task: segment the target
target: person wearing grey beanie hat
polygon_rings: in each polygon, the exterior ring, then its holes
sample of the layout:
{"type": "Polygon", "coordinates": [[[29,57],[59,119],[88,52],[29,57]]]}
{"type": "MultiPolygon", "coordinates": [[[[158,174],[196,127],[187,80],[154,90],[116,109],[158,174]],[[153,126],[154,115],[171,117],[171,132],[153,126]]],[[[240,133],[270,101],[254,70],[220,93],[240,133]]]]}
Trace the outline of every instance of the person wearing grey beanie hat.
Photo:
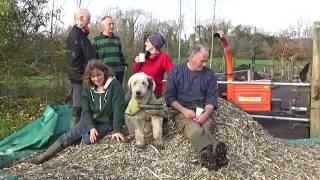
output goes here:
{"type": "Polygon", "coordinates": [[[160,33],[156,33],[154,34],[149,36],[149,38],[148,38],[151,44],[158,50],[160,50],[163,45],[164,45],[166,40],[165,39],[160,33]]]}
{"type": "Polygon", "coordinates": [[[159,50],[162,48],[166,41],[164,36],[157,32],[149,36],[145,43],[145,53],[140,53],[145,55],[144,61],[140,61],[138,55],[134,60],[133,69],[133,73],[142,72],[143,72],[149,76],[152,77],[156,84],[156,87],[154,92],[157,98],[161,97],[162,95],[164,86],[162,81],[164,78],[164,74],[170,72],[174,65],[171,58],[170,59],[169,55],[164,51],[159,50]]]}

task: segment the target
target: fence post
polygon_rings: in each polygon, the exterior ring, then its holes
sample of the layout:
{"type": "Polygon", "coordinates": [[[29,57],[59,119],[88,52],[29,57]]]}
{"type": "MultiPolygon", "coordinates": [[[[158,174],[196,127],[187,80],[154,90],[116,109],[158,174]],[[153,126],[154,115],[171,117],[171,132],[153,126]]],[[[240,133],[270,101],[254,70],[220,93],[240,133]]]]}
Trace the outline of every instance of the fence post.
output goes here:
{"type": "Polygon", "coordinates": [[[271,79],[273,79],[274,75],[274,60],[272,60],[271,74],[271,79]]]}
{"type": "Polygon", "coordinates": [[[310,137],[319,137],[320,135],[320,56],[320,22],[314,22],[313,33],[313,56],[312,65],[311,86],[311,96],[310,123],[310,137]]]}

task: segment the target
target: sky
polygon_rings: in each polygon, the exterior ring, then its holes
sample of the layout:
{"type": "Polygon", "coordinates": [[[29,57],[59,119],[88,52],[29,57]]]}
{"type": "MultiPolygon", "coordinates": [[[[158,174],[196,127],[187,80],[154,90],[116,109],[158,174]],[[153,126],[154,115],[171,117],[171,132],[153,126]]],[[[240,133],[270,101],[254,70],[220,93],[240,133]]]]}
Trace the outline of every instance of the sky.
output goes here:
{"type": "MultiPolygon", "coordinates": [[[[263,30],[268,33],[272,34],[296,25],[300,22],[311,25],[316,21],[320,21],[320,0],[237,0],[216,0],[216,8],[215,19],[223,19],[229,21],[231,21],[232,25],[251,25],[263,30]]],[[[160,20],[177,20],[179,17],[179,6],[180,0],[81,0],[81,7],[89,9],[92,15],[92,21],[95,21],[97,17],[102,16],[102,10],[108,7],[117,7],[123,10],[128,9],[140,9],[145,12],[153,14],[154,17],[160,20]]],[[[181,13],[185,18],[185,26],[184,33],[187,34],[193,31],[193,27],[195,22],[195,11],[196,13],[197,24],[205,24],[212,21],[214,16],[214,0],[182,0],[181,4],[181,13]]],[[[64,9],[62,12],[62,20],[66,26],[73,24],[73,14],[77,6],[77,0],[57,0],[64,9]]]]}

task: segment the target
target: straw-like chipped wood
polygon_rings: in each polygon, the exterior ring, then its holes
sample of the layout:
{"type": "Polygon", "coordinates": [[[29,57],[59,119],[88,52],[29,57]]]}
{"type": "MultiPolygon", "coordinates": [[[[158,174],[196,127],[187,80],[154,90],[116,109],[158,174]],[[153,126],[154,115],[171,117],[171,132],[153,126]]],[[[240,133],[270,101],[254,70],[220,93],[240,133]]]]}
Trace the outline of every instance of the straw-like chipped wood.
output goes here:
{"type": "Polygon", "coordinates": [[[159,151],[150,144],[153,142],[148,142],[146,149],[142,150],[138,149],[134,146],[134,142],[121,144],[110,141],[110,136],[106,137],[102,142],[90,146],[81,144],[76,146],[70,147],[60,153],[55,157],[41,165],[32,165],[25,163],[21,163],[5,169],[9,172],[15,174],[24,179],[50,179],[54,178],[61,179],[114,179],[118,178],[125,179],[320,179],[320,145],[309,145],[291,144],[282,141],[268,134],[260,125],[244,112],[236,108],[231,104],[223,100],[219,100],[219,108],[215,114],[216,126],[212,133],[220,140],[227,143],[229,150],[229,165],[217,171],[209,171],[199,165],[197,154],[192,148],[189,142],[181,134],[165,135],[165,150],[159,151]]]}

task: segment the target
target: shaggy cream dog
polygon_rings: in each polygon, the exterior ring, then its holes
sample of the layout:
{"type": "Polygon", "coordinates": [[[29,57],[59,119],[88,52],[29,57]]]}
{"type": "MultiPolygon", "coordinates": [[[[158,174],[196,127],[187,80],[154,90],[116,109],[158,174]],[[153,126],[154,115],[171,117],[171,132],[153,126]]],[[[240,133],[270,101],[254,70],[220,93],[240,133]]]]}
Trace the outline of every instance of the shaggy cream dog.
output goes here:
{"type": "Polygon", "coordinates": [[[145,144],[145,134],[150,131],[152,124],[152,132],[154,140],[154,145],[159,149],[163,149],[162,129],[163,117],[159,115],[159,116],[155,115],[151,115],[145,112],[143,109],[139,108],[139,105],[151,104],[157,101],[153,93],[155,87],[155,83],[152,78],[144,73],[140,72],[133,75],[129,78],[128,83],[128,90],[132,96],[127,107],[125,114],[125,122],[129,132],[129,136],[135,136],[136,144],[138,148],[144,148],[145,144]],[[151,119],[151,125],[149,124],[151,119]]]}

